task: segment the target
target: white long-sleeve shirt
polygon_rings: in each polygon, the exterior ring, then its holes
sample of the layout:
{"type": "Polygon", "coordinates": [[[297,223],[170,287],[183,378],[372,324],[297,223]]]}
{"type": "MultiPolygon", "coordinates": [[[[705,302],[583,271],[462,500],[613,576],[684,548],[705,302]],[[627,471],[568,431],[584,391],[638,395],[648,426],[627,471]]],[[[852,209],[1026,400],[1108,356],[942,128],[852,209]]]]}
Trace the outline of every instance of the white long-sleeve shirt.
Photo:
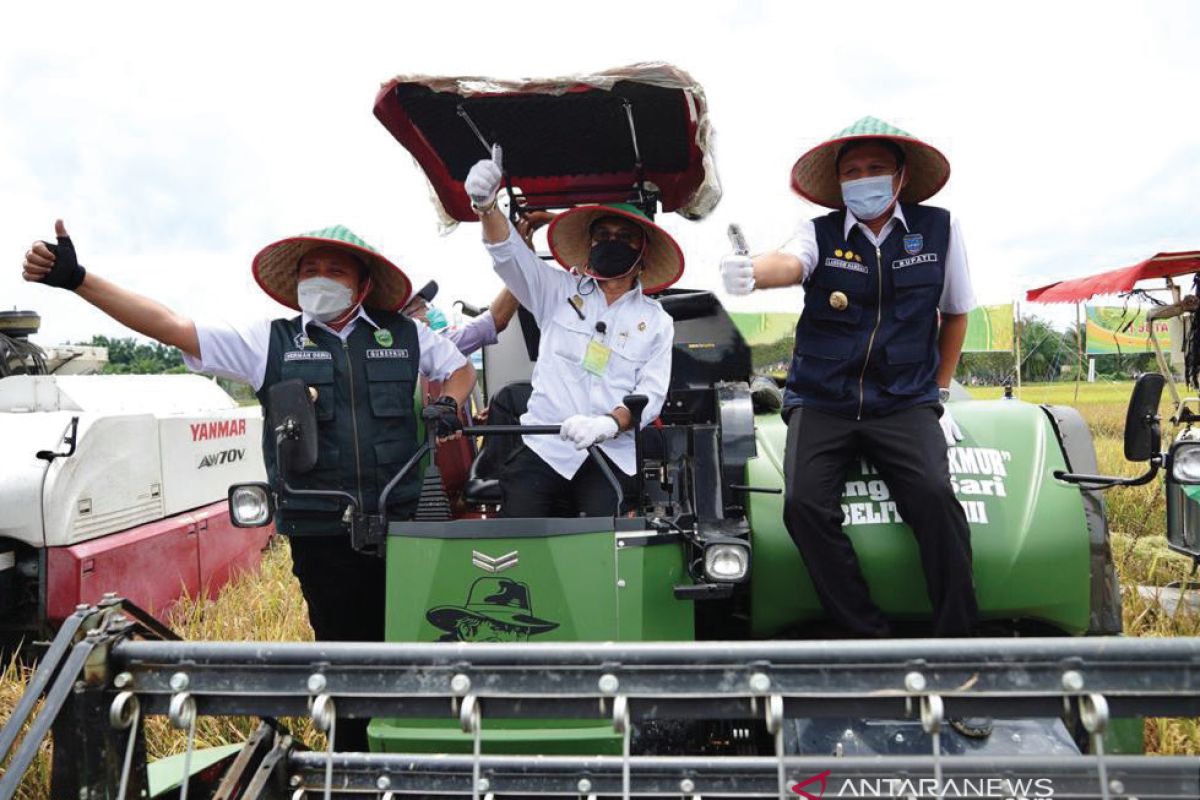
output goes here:
{"type": "MultiPolygon", "coordinates": [[[[541,331],[539,351],[532,377],[533,390],[522,425],[556,425],[573,415],[604,415],[621,405],[626,394],[643,394],[649,399],[641,420],[644,427],[659,415],[669,383],[674,330],[672,319],[657,301],[644,295],[639,281],[631,290],[610,305],[593,280],[584,278],[541,260],[512,229],[506,241],[487,245],[497,273],[523,306],[535,317],[541,331]],[[594,340],[612,349],[602,376],[594,374],[582,365],[590,342],[594,340]]],[[[525,444],[563,477],[572,478],[588,455],[557,436],[525,436],[525,444]]],[[[626,431],[599,446],[626,475],[635,474],[634,433],[626,431]]]]}

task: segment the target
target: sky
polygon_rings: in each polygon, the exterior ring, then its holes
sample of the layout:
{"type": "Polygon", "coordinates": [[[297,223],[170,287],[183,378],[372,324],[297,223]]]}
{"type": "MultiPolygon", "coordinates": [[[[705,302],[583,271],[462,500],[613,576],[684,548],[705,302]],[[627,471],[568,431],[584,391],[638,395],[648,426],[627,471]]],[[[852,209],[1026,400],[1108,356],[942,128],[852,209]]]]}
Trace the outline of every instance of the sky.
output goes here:
{"type": "MultiPolygon", "coordinates": [[[[940,148],[951,160],[951,181],[930,203],[950,208],[960,221],[979,302],[1003,304],[1048,281],[1134,263],[1156,252],[1199,248],[1200,108],[1195,102],[1200,5],[1186,2],[747,2],[475,3],[111,2],[7,4],[0,39],[0,308],[35,309],[43,315],[42,344],[129,333],[78,297],[20,279],[20,261],[33,239],[52,237],[54,218],[63,217],[85,267],[196,319],[239,319],[288,313],[263,295],[250,277],[250,260],[261,247],[285,236],[338,223],[347,225],[402,266],[417,285],[436,277],[443,307],[456,298],[483,304],[501,287],[472,224],[440,237],[421,171],[371,114],[378,85],[396,74],[486,75],[505,78],[560,76],[646,61],[667,61],[692,73],[707,94],[724,197],[712,215],[698,223],[663,214],[658,221],[680,240],[688,262],[681,286],[718,290],[728,223],[739,222],[755,252],[781,245],[798,221],[824,212],[789,191],[789,168],[804,151],[866,114],[889,121],[940,148]]],[[[726,300],[732,310],[799,310],[801,290],[785,289],[726,300]]],[[[1065,323],[1074,311],[1039,305],[1028,310],[1065,323]]]]}

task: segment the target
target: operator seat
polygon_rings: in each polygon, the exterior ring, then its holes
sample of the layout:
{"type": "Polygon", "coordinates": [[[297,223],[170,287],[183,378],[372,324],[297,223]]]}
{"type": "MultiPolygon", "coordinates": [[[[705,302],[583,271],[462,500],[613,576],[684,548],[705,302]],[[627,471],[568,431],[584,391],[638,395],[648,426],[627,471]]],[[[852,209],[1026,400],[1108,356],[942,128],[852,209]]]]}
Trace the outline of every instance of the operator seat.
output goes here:
{"type": "MultiPolygon", "coordinates": [[[[463,496],[466,502],[477,505],[496,505],[502,502],[499,481],[499,476],[505,463],[521,444],[521,438],[515,434],[484,436],[478,454],[471,464],[464,487],[463,496]]],[[[494,395],[489,407],[486,425],[518,425],[522,414],[526,412],[533,385],[527,381],[519,381],[508,384],[494,395]]]]}

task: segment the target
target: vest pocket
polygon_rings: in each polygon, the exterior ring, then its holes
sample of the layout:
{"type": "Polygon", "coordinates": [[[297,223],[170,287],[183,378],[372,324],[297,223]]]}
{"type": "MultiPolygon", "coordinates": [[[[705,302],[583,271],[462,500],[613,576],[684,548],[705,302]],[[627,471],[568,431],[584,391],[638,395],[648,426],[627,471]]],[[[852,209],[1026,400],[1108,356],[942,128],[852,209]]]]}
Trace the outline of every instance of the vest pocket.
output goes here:
{"type": "Polygon", "coordinates": [[[839,400],[845,398],[847,375],[845,365],[853,352],[854,340],[847,336],[829,335],[801,329],[797,334],[793,359],[789,375],[789,386],[803,396],[826,399],[839,400]]]}
{"type": "MultiPolygon", "coordinates": [[[[411,441],[398,440],[394,441],[375,442],[374,449],[376,464],[376,501],[386,485],[416,450],[415,440],[411,441]]],[[[389,497],[389,506],[393,508],[409,502],[418,496],[422,471],[419,466],[413,468],[406,477],[394,487],[389,497]]]]}
{"type": "Polygon", "coordinates": [[[410,416],[413,412],[413,388],[414,384],[409,363],[403,360],[391,359],[368,360],[365,362],[370,406],[373,416],[381,418],[390,418],[410,416]]]}
{"type": "Polygon", "coordinates": [[[863,300],[869,285],[869,275],[845,268],[817,267],[806,289],[806,298],[804,313],[810,314],[816,319],[848,325],[856,325],[860,322],[863,311],[863,300]],[[839,310],[831,306],[830,299],[834,291],[843,293],[848,301],[845,309],[839,310]]]}
{"type": "Polygon", "coordinates": [[[333,419],[335,414],[334,367],[331,360],[316,361],[284,362],[280,374],[281,380],[300,379],[306,386],[317,389],[317,396],[314,406],[318,422],[327,422],[333,419]]]}
{"type": "Polygon", "coordinates": [[[886,365],[882,382],[889,394],[903,396],[917,395],[931,388],[936,370],[937,357],[927,341],[918,341],[906,340],[891,342],[885,347],[886,365]]]}
{"type": "Polygon", "coordinates": [[[935,313],[941,294],[944,280],[942,268],[937,263],[926,263],[893,270],[893,281],[896,293],[895,300],[895,317],[899,320],[910,320],[935,313]]]}
{"type": "MultiPolygon", "coordinates": [[[[316,463],[311,471],[303,475],[289,478],[288,483],[296,489],[344,489],[340,479],[340,451],[334,435],[330,432],[324,430],[319,438],[318,455],[316,463]]],[[[284,493],[280,497],[280,508],[286,512],[332,513],[340,511],[345,502],[336,498],[297,496],[284,493]]],[[[330,533],[339,532],[332,529],[330,533]]]]}

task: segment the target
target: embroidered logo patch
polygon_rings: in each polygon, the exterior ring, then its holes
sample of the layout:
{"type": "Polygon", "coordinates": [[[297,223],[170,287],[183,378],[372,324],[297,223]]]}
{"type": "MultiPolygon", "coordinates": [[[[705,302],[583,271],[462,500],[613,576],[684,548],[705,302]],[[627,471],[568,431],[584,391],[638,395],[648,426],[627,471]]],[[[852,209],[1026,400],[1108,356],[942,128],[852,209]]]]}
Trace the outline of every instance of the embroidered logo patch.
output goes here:
{"type": "Polygon", "coordinates": [[[315,347],[315,343],[302,331],[295,336],[293,340],[294,347],[298,349],[305,349],[315,347]]]}
{"type": "Polygon", "coordinates": [[[390,348],[394,343],[394,339],[391,331],[385,328],[375,329],[373,336],[375,340],[381,347],[390,348]]]}
{"type": "Polygon", "coordinates": [[[845,269],[861,273],[867,273],[868,269],[866,265],[855,261],[831,257],[827,257],[823,263],[824,266],[839,269],[845,269]]]}
{"type": "Polygon", "coordinates": [[[938,262],[938,257],[936,253],[926,253],[909,258],[896,260],[892,262],[892,269],[902,269],[917,264],[923,263],[938,262]]]}
{"type": "Polygon", "coordinates": [[[903,247],[908,254],[913,255],[920,253],[923,248],[923,235],[919,233],[908,233],[903,238],[903,247]]]}

